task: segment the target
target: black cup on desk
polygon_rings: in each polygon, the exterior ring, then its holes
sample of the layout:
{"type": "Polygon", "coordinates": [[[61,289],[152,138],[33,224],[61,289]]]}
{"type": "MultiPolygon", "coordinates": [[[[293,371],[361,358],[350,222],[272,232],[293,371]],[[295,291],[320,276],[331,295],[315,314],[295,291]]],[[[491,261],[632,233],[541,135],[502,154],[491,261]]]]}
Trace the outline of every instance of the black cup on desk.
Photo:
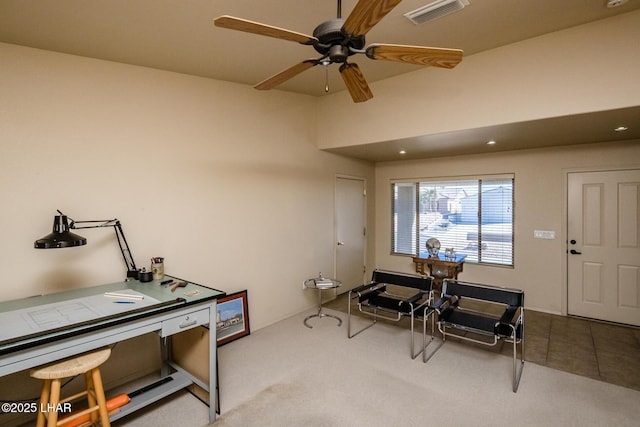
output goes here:
{"type": "Polygon", "coordinates": [[[153,273],[151,271],[147,271],[143,268],[139,273],[139,278],[140,282],[148,282],[152,281],[153,277],[153,273]]]}

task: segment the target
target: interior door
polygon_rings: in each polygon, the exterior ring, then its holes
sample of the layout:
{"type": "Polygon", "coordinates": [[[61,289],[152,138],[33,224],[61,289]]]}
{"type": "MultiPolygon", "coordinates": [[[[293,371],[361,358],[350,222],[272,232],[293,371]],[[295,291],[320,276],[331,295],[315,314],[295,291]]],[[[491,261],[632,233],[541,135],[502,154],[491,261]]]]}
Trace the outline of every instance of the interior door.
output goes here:
{"type": "Polygon", "coordinates": [[[640,170],[568,173],[568,249],[567,253],[568,289],[568,314],[640,326],[640,170]]]}
{"type": "Polygon", "coordinates": [[[335,194],[336,210],[335,219],[336,243],[336,271],[335,277],[342,282],[342,287],[337,288],[337,293],[342,294],[363,283],[365,267],[366,229],[366,203],[365,180],[356,178],[337,177],[335,194]]]}

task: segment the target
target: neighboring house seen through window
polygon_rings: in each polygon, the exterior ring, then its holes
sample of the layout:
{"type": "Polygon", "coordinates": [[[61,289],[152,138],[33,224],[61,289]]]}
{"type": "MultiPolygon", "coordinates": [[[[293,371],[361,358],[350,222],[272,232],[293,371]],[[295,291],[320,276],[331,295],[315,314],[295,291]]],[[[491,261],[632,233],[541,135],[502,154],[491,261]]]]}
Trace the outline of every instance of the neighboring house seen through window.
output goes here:
{"type": "Polygon", "coordinates": [[[457,254],[465,254],[468,262],[513,266],[513,209],[514,179],[513,174],[480,178],[440,181],[398,182],[392,183],[392,216],[393,220],[392,253],[396,254],[427,257],[426,242],[429,238],[437,238],[441,243],[441,252],[448,248],[454,248],[457,254]]]}

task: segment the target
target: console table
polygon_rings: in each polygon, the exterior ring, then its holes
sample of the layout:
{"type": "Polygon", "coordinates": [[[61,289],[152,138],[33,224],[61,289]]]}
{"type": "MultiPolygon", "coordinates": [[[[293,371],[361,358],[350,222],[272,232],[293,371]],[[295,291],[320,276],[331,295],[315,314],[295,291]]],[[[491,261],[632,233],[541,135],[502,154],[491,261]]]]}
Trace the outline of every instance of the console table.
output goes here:
{"type": "MultiPolygon", "coordinates": [[[[10,301],[0,302],[0,324],[14,326],[0,329],[0,376],[11,374],[109,345],[151,332],[156,332],[160,338],[162,360],[161,379],[146,387],[109,418],[114,421],[192,384],[196,384],[210,393],[209,415],[210,423],[216,420],[215,389],[217,381],[216,372],[216,327],[210,327],[209,342],[209,381],[207,385],[170,360],[171,335],[202,325],[216,325],[216,301],[224,292],[189,282],[185,286],[172,290],[170,285],[162,285],[160,281],[142,282],[133,280],[10,301]]],[[[166,275],[164,280],[182,280],[166,275]]]]}
{"type": "Polygon", "coordinates": [[[463,271],[463,266],[466,255],[456,254],[455,257],[446,257],[444,254],[440,253],[436,256],[430,256],[426,253],[420,253],[420,257],[413,257],[416,272],[423,275],[428,274],[434,278],[434,284],[439,290],[442,289],[442,283],[445,278],[450,278],[457,279],[459,273],[463,271]],[[425,272],[425,265],[429,268],[429,272],[425,272]]]}

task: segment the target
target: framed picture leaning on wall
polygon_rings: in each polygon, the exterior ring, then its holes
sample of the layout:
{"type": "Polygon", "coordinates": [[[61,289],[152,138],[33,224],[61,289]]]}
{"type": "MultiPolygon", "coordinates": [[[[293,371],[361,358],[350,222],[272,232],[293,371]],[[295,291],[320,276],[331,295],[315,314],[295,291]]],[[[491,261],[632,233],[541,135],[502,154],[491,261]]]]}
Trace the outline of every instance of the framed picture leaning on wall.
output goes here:
{"type": "Polygon", "coordinates": [[[217,345],[220,346],[237,339],[250,334],[248,307],[247,290],[235,292],[217,300],[217,316],[216,329],[217,345]]]}

